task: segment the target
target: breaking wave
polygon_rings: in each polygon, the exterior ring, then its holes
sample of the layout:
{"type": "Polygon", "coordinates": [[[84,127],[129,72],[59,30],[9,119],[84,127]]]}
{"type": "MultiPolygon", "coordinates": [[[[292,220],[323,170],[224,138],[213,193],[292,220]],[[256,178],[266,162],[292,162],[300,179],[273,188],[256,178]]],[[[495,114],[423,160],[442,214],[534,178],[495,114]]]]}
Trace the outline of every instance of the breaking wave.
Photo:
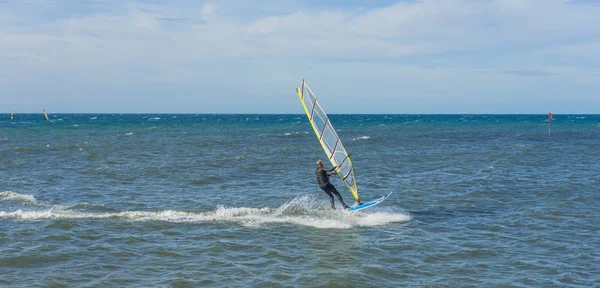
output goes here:
{"type": "Polygon", "coordinates": [[[405,213],[376,211],[362,212],[348,212],[341,210],[330,210],[321,201],[317,201],[309,196],[301,196],[293,199],[278,207],[228,207],[219,205],[212,211],[196,212],[171,210],[155,211],[127,211],[108,213],[101,213],[62,207],[53,207],[49,209],[32,211],[17,210],[12,212],[0,211],[0,218],[5,218],[19,220],[89,219],[107,220],[118,219],[132,221],[165,221],[175,223],[235,223],[248,227],[257,227],[282,224],[306,226],[330,229],[347,229],[357,227],[364,227],[377,226],[409,221],[412,217],[405,213]]]}

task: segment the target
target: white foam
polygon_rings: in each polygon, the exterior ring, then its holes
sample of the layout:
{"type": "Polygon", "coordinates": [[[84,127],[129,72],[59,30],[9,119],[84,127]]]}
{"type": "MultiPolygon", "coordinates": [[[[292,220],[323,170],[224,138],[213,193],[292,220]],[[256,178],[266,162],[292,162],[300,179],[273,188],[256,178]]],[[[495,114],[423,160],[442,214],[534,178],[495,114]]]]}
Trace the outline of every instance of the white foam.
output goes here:
{"type": "Polygon", "coordinates": [[[283,134],[284,136],[299,135],[306,134],[310,134],[307,132],[303,132],[297,131],[292,133],[288,132],[283,134]]]}
{"type": "Polygon", "coordinates": [[[0,211],[0,218],[10,218],[20,220],[60,219],[122,219],[134,221],[164,221],[176,223],[232,222],[248,227],[258,227],[275,224],[287,224],[327,229],[346,229],[356,227],[365,227],[385,225],[393,223],[410,221],[411,217],[407,214],[391,212],[357,212],[351,213],[340,210],[330,210],[325,202],[316,200],[308,196],[295,198],[279,207],[263,207],[259,208],[247,207],[235,207],[217,206],[214,211],[200,212],[193,212],[169,210],[161,211],[127,211],[115,213],[97,213],[66,209],[62,207],[55,206],[49,209],[37,211],[26,211],[18,210],[12,212],[0,211]]]}
{"type": "Polygon", "coordinates": [[[377,226],[384,225],[389,223],[398,222],[406,222],[411,219],[410,215],[403,214],[399,213],[375,212],[373,213],[367,213],[362,215],[357,223],[360,226],[377,226]]]}
{"type": "Polygon", "coordinates": [[[38,202],[37,201],[33,195],[21,194],[15,192],[9,191],[3,191],[5,192],[0,192],[0,201],[6,201],[10,200],[23,202],[28,203],[35,204],[38,202]]]}
{"type": "Polygon", "coordinates": [[[368,136],[362,136],[360,137],[359,137],[352,139],[353,141],[360,140],[366,140],[371,138],[368,136]]]}

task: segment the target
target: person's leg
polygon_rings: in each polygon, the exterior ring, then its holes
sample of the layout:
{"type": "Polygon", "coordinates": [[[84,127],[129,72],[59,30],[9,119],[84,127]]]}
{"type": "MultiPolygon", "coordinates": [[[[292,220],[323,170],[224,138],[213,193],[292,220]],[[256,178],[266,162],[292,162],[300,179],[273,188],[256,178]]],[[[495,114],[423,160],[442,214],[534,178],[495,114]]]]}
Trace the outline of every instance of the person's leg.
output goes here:
{"type": "Polygon", "coordinates": [[[331,207],[333,209],[335,209],[334,202],[333,194],[332,194],[328,188],[328,186],[324,186],[326,187],[321,187],[322,190],[328,195],[330,199],[331,207]]]}
{"type": "Polygon", "coordinates": [[[329,184],[327,185],[331,187],[330,190],[331,192],[336,195],[338,199],[345,209],[349,208],[349,206],[345,204],[344,199],[343,201],[342,197],[335,187],[331,184],[329,184]]]}

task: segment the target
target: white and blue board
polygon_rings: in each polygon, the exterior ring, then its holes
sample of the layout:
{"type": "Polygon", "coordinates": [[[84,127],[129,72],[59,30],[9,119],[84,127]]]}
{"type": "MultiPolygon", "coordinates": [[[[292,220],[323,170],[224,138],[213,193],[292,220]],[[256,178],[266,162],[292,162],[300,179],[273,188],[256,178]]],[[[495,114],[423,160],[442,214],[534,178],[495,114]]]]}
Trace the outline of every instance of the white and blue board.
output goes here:
{"type": "Polygon", "coordinates": [[[393,192],[390,192],[385,195],[377,199],[359,204],[351,207],[346,211],[356,211],[366,209],[374,206],[382,202],[388,198],[392,193],[393,192]]]}

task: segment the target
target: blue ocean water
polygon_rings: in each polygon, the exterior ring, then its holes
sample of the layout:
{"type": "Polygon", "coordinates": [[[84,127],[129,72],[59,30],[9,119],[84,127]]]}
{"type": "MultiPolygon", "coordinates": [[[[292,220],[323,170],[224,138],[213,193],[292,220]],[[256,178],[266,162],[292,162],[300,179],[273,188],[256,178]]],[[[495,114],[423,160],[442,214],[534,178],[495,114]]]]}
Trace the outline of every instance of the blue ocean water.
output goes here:
{"type": "MultiPolygon", "coordinates": [[[[46,124],[40,114],[17,114],[12,122],[7,114],[0,115],[0,286],[13,287],[49,286],[56,287],[144,287],[161,286],[184,287],[214,286],[221,287],[587,287],[600,286],[600,115],[555,115],[550,127],[545,115],[331,115],[330,119],[352,157],[361,199],[370,200],[392,191],[392,196],[377,207],[356,213],[328,209],[328,197],[317,187],[314,173],[315,161],[325,157],[304,115],[53,114],[46,124]]],[[[333,181],[349,204],[354,202],[338,178],[333,181]]]]}

